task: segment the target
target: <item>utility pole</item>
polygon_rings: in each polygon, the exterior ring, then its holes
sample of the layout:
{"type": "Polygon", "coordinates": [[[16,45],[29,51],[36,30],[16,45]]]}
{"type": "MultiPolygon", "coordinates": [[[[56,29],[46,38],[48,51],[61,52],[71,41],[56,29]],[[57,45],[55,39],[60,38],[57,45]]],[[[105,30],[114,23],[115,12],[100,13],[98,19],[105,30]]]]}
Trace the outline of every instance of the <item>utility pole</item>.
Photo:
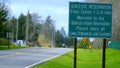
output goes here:
{"type": "Polygon", "coordinates": [[[33,14],[32,18],[33,16],[33,30],[32,41],[34,41],[34,37],[36,32],[35,33],[36,27],[37,20],[36,22],[37,18],[40,18],[36,15],[38,14],[33,14]]]}
{"type": "Polygon", "coordinates": [[[25,42],[28,43],[28,35],[29,23],[29,9],[28,12],[26,19],[26,33],[25,42]]]}
{"type": "Polygon", "coordinates": [[[53,44],[55,48],[55,29],[53,29],[53,44]]]}
{"type": "Polygon", "coordinates": [[[11,30],[12,28],[11,39],[11,45],[13,45],[13,41],[14,31],[14,27],[13,29],[14,25],[13,27],[13,22],[11,22],[12,25],[11,30]]]}
{"type": "MultiPolygon", "coordinates": [[[[13,22],[10,21],[11,25],[11,31],[12,29],[11,38],[11,42],[12,44],[10,45],[13,45],[14,33],[14,26],[13,22]]],[[[10,20],[12,18],[11,15],[11,0],[10,1],[9,3],[10,7],[10,20]]],[[[4,1],[5,0],[3,0],[3,1],[4,1]]]]}
{"type": "Polygon", "coordinates": [[[55,46],[55,28],[54,30],[54,48],[55,46]]]}
{"type": "Polygon", "coordinates": [[[34,38],[36,31],[35,33],[36,28],[35,30],[36,26],[35,27],[36,20],[35,22],[36,17],[34,16],[33,15],[34,20],[33,21],[33,33],[32,38],[32,42],[35,42],[34,38]]]}
{"type": "Polygon", "coordinates": [[[51,46],[54,47],[55,47],[55,27],[53,27],[52,32],[52,42],[51,46]]]}
{"type": "Polygon", "coordinates": [[[17,21],[16,32],[16,42],[17,44],[18,36],[18,19],[17,21]]]}
{"type": "Polygon", "coordinates": [[[52,30],[52,36],[51,47],[54,47],[54,37],[53,39],[54,30],[52,30]]]}
{"type": "Polygon", "coordinates": [[[52,36],[51,47],[55,47],[55,30],[56,29],[52,28],[52,36]]]}

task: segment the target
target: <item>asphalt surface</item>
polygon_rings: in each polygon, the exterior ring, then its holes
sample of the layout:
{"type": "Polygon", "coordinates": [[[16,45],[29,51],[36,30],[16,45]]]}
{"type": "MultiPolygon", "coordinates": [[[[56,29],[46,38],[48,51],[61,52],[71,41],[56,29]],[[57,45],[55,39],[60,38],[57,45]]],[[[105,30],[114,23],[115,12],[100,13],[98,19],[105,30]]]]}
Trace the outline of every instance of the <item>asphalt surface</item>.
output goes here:
{"type": "Polygon", "coordinates": [[[45,48],[35,47],[33,48],[28,48],[20,49],[8,50],[4,50],[0,51],[0,68],[30,68],[35,65],[41,63],[42,63],[49,60],[59,56],[68,52],[69,51],[73,50],[69,48],[45,48]]]}

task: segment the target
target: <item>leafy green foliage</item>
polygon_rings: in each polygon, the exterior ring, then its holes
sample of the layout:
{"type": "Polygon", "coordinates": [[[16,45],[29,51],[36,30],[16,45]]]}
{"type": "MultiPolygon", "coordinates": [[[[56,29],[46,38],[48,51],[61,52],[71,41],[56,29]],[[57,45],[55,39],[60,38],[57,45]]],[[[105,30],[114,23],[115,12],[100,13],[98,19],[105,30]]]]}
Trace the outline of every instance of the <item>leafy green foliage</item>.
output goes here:
{"type": "Polygon", "coordinates": [[[37,19],[38,21],[38,16],[33,15],[29,13],[27,15],[21,14],[18,19],[18,39],[25,39],[26,33],[26,27],[27,17],[29,18],[28,23],[28,32],[29,36],[28,34],[28,39],[30,42],[33,41],[37,41],[38,37],[40,33],[41,27],[41,23],[40,25],[39,21],[36,22],[37,19]],[[37,18],[35,18],[36,16],[37,18]],[[30,17],[28,17],[28,16],[29,16],[30,17]]]}
{"type": "Polygon", "coordinates": [[[74,46],[74,38],[65,37],[64,40],[64,44],[68,47],[74,46]]]}
{"type": "MultiPolygon", "coordinates": [[[[27,46],[28,47],[22,46],[10,46],[10,49],[15,49],[26,48],[30,48],[27,46]]],[[[8,46],[2,45],[1,47],[0,45],[0,50],[8,50],[8,46]]]]}
{"type": "Polygon", "coordinates": [[[55,43],[57,47],[61,47],[64,42],[64,40],[62,39],[64,39],[59,30],[58,30],[55,35],[55,43]]]}
{"type": "Polygon", "coordinates": [[[30,41],[37,41],[38,40],[38,36],[39,36],[41,30],[42,24],[40,24],[41,20],[41,15],[40,17],[37,13],[33,13],[32,15],[31,13],[32,20],[30,26],[31,28],[32,26],[32,32],[31,30],[32,36],[32,40],[30,41]]]}
{"type": "Polygon", "coordinates": [[[8,19],[8,11],[7,7],[0,2],[0,37],[6,37],[6,32],[10,30],[9,29],[7,26],[8,22],[7,23],[8,19]]]}
{"type": "Polygon", "coordinates": [[[3,45],[8,45],[8,41],[9,43],[8,39],[4,38],[0,38],[0,46],[3,45]]]}
{"type": "Polygon", "coordinates": [[[26,16],[23,14],[21,14],[18,19],[18,39],[25,39],[25,30],[26,28],[25,29],[26,25],[25,27],[26,23],[26,16]]]}
{"type": "Polygon", "coordinates": [[[73,38],[71,38],[67,37],[63,27],[62,27],[60,31],[58,29],[55,35],[55,43],[57,47],[61,47],[62,45],[63,44],[64,44],[68,47],[70,47],[74,45],[74,41],[73,38]]]}
{"type": "Polygon", "coordinates": [[[13,38],[17,37],[16,36],[17,30],[17,18],[15,18],[14,15],[10,21],[10,25],[12,29],[13,33],[13,38]]]}
{"type": "Polygon", "coordinates": [[[90,44],[90,39],[88,38],[82,38],[81,42],[80,42],[78,47],[81,48],[86,48],[84,49],[89,48],[90,44]]]}
{"type": "Polygon", "coordinates": [[[2,4],[1,2],[0,5],[0,22],[2,23],[0,23],[2,26],[4,21],[5,23],[8,19],[8,12],[7,8],[3,5],[2,4]]]}

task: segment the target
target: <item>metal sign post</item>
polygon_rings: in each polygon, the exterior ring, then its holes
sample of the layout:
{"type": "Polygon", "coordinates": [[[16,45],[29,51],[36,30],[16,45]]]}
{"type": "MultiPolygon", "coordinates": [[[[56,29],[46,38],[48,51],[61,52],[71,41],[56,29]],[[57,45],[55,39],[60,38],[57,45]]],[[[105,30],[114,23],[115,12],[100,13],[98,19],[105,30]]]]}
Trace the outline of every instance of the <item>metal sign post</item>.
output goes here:
{"type": "Polygon", "coordinates": [[[6,35],[7,40],[8,38],[8,49],[10,49],[10,44],[11,32],[7,32],[6,35]]]}
{"type": "Polygon", "coordinates": [[[77,68],[77,38],[74,38],[74,44],[75,42],[74,47],[74,68],[77,68]]]}
{"type": "Polygon", "coordinates": [[[106,39],[103,39],[103,47],[102,60],[102,68],[105,68],[105,64],[106,60],[105,61],[106,57],[106,39]]]}

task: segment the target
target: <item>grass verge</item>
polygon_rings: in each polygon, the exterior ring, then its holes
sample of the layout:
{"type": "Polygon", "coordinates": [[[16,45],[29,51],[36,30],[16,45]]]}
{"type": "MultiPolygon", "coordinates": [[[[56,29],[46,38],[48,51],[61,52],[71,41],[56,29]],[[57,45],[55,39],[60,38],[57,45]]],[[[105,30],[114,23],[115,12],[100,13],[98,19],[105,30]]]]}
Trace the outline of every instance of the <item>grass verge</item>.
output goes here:
{"type": "MultiPolygon", "coordinates": [[[[77,52],[77,68],[102,68],[102,50],[100,49],[93,49],[91,53],[90,50],[83,51],[85,50],[81,49],[78,49],[77,52]]],[[[39,65],[32,67],[35,68],[73,68],[73,51],[70,52],[66,54],[51,60],[39,65]]],[[[106,51],[106,68],[120,68],[119,61],[120,63],[120,50],[108,49],[106,51]]]]}
{"type": "MultiPolygon", "coordinates": [[[[10,46],[10,49],[17,49],[24,48],[28,48],[28,45],[27,47],[25,46],[10,46]]],[[[9,46],[0,46],[0,50],[9,50],[8,47],[9,46]]]]}

